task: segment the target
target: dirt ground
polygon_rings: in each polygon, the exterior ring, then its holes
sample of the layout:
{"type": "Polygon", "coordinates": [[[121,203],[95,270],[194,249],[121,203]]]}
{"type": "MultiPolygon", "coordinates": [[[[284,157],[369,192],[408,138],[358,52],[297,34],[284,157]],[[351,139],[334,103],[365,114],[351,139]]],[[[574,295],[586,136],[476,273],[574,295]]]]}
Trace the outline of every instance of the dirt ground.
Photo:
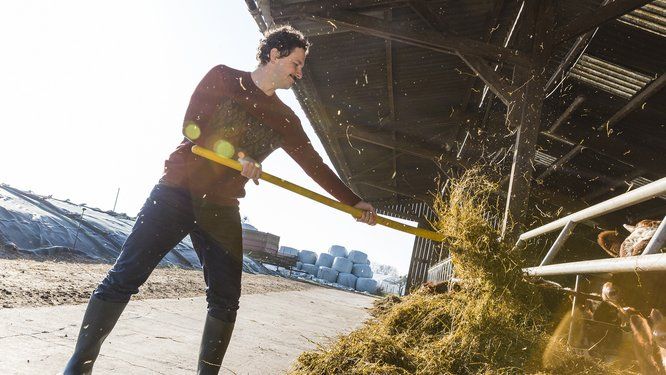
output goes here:
{"type": "MultiPolygon", "coordinates": [[[[111,264],[92,262],[88,260],[75,258],[63,259],[53,259],[31,256],[0,250],[0,307],[5,308],[68,305],[86,303],[92,292],[110,268],[111,264]]],[[[160,267],[155,270],[136,296],[132,299],[188,298],[205,295],[205,287],[202,270],[190,270],[168,267],[160,267]]],[[[243,295],[285,291],[295,291],[313,288],[313,285],[276,276],[258,275],[243,273],[242,291],[243,295]]]]}

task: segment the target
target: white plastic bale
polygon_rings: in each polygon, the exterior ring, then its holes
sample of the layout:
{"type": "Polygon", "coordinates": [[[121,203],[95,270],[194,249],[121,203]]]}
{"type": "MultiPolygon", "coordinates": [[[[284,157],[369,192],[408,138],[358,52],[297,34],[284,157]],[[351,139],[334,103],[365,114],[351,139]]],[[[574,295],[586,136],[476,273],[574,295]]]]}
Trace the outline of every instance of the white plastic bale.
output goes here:
{"type": "Polygon", "coordinates": [[[305,264],[309,264],[313,265],[315,264],[317,259],[317,255],[315,252],[307,250],[301,250],[298,254],[299,261],[300,261],[305,264]]]}
{"type": "Polygon", "coordinates": [[[351,288],[355,288],[356,284],[357,278],[356,276],[350,273],[339,273],[338,275],[337,282],[338,284],[351,288]]]}
{"type": "Polygon", "coordinates": [[[329,248],[328,253],[334,257],[346,257],[348,253],[345,247],[340,245],[333,245],[329,248]]]}
{"type": "Polygon", "coordinates": [[[336,283],[339,272],[338,271],[326,266],[320,266],[317,274],[317,278],[322,279],[326,281],[332,283],[336,283]]]}
{"type": "Polygon", "coordinates": [[[371,278],[359,277],[356,281],[356,287],[355,289],[359,291],[374,294],[377,292],[377,281],[371,278]]]}
{"type": "Polygon", "coordinates": [[[371,278],[373,277],[373,273],[369,265],[365,264],[354,264],[352,268],[352,272],[351,273],[361,278],[371,278]]]}
{"type": "Polygon", "coordinates": [[[313,264],[309,264],[305,263],[303,264],[302,265],[301,270],[305,272],[314,276],[317,276],[319,267],[313,264]]]}
{"type": "Polygon", "coordinates": [[[353,250],[351,251],[350,251],[347,257],[351,261],[356,264],[366,264],[368,258],[366,253],[357,250],[353,250]]]}
{"type": "Polygon", "coordinates": [[[326,267],[331,268],[334,260],[334,257],[331,255],[326,253],[322,253],[320,254],[319,254],[318,258],[315,264],[321,267],[326,267]]]}
{"type": "Polygon", "coordinates": [[[280,247],[278,250],[278,254],[295,257],[298,256],[299,251],[296,249],[291,247],[285,246],[280,246],[280,247]]]}
{"type": "Polygon", "coordinates": [[[338,272],[343,273],[350,273],[352,272],[353,264],[351,261],[346,258],[342,257],[335,257],[333,261],[332,268],[337,270],[338,272]]]}

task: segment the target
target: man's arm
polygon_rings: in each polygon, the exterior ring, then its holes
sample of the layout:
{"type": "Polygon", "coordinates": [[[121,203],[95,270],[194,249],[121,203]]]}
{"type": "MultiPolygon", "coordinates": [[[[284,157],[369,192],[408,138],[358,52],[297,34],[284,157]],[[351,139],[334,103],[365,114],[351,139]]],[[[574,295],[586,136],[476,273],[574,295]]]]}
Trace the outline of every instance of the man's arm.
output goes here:
{"type": "Polygon", "coordinates": [[[321,157],[314,149],[301,127],[300,122],[297,122],[292,129],[293,133],[290,137],[286,138],[283,148],[301,167],[304,171],[324,189],[341,202],[365,211],[362,217],[356,220],[371,225],[375,225],[376,221],[376,210],[372,205],[364,201],[348,188],[327,165],[323,161],[321,157]]]}

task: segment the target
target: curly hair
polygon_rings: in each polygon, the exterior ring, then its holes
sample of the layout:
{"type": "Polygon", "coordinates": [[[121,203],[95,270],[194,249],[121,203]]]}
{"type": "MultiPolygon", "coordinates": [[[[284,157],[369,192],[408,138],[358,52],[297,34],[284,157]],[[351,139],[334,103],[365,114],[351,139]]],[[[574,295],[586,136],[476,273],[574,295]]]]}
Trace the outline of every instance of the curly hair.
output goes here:
{"type": "Polygon", "coordinates": [[[270,60],[270,52],[273,48],[277,49],[281,58],[287,56],[296,48],[303,48],[307,54],[310,43],[301,32],[288,25],[284,26],[279,26],[269,29],[264,33],[264,37],[260,42],[257,53],[257,59],[261,65],[267,64],[270,60]]]}

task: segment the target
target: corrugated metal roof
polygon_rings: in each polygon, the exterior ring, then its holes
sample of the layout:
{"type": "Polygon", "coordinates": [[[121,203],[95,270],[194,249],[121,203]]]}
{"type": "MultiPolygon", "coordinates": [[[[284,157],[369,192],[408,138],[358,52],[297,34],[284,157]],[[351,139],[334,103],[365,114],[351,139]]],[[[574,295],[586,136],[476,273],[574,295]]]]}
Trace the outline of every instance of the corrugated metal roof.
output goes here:
{"type": "MultiPolygon", "coordinates": [[[[310,71],[309,81],[319,94],[324,113],[331,121],[323,121],[321,112],[307,110],[310,119],[325,135],[325,147],[339,149],[335,163],[345,163],[352,174],[372,170],[351,182],[352,186],[368,200],[396,199],[401,195],[425,194],[433,187],[432,177],[455,165],[438,165],[427,158],[401,154],[388,147],[337,137],[349,125],[361,126],[366,130],[390,136],[395,131],[413,136],[449,151],[455,157],[466,137],[471,137],[462,153],[464,157],[493,156],[501,171],[508,173],[511,163],[510,150],[516,135],[503,125],[507,108],[496,100],[480,106],[485,84],[456,56],[394,41],[390,43],[391,57],[387,56],[387,44],[384,39],[312,19],[295,18],[290,20],[293,25],[312,34],[313,47],[307,61],[310,71]],[[387,126],[386,121],[390,114],[388,70],[392,71],[395,122],[387,126]],[[462,113],[476,116],[474,121],[448,120],[452,114],[462,113]],[[393,154],[397,155],[397,171],[393,171],[393,154]],[[481,148],[477,140],[485,141],[481,148]]],[[[550,174],[545,185],[547,189],[565,191],[580,196],[607,188],[610,192],[619,178],[633,170],[644,169],[642,178],[658,178],[651,171],[664,170],[654,164],[666,151],[666,92],[656,93],[638,109],[624,116],[608,133],[596,130],[666,71],[665,0],[651,3],[615,20],[604,22],[594,34],[586,48],[578,50],[571,62],[557,78],[542,109],[542,129],[547,131],[579,95],[585,100],[557,130],[556,138],[540,137],[535,159],[536,176],[582,143],[584,149],[550,174]]],[[[504,45],[523,1],[517,0],[498,2],[491,0],[430,0],[424,2],[439,19],[443,32],[477,41],[482,39],[498,46],[504,45]]],[[[392,26],[398,30],[434,30],[409,2],[359,1],[349,2],[373,6],[349,11],[383,20],[387,9],[391,7],[392,26]]],[[[557,27],[562,27],[577,17],[597,10],[604,0],[560,0],[554,2],[557,27]]],[[[545,70],[552,75],[569,52],[576,40],[570,40],[559,45],[549,59],[545,70]]],[[[267,13],[286,4],[307,2],[290,0],[261,1],[267,13]]],[[[497,68],[497,75],[511,78],[512,65],[504,63],[497,68]]],[[[342,9],[350,4],[343,1],[335,1],[342,9]]],[[[515,47],[516,32],[509,47],[515,47]]],[[[494,61],[485,61],[494,69],[494,61]]]]}

